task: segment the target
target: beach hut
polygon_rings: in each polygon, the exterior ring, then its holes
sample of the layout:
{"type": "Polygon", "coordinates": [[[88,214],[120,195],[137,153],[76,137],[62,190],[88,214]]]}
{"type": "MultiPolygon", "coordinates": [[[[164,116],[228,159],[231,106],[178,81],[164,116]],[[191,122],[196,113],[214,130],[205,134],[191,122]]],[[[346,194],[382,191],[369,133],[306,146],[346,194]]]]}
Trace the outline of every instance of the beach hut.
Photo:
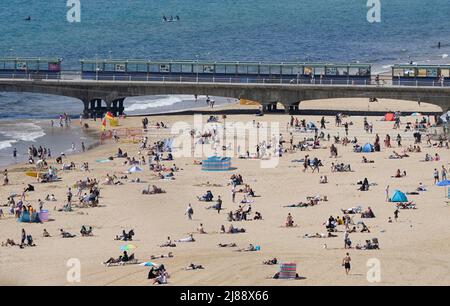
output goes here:
{"type": "Polygon", "coordinates": [[[279,279],[296,279],[297,272],[296,271],[296,263],[282,263],[280,266],[279,279]]]}
{"type": "Polygon", "coordinates": [[[393,195],[390,200],[392,202],[408,202],[408,200],[405,194],[399,190],[395,190],[393,195]]]}
{"type": "Polygon", "coordinates": [[[374,148],[372,144],[368,143],[366,143],[362,148],[362,152],[369,153],[373,152],[374,150],[374,148]]]}
{"type": "Polygon", "coordinates": [[[386,113],[384,119],[385,117],[385,121],[395,121],[395,114],[393,113],[386,113]]]}
{"type": "Polygon", "coordinates": [[[224,157],[212,156],[202,161],[202,170],[205,171],[227,171],[231,169],[231,158],[229,157],[224,157]]]}

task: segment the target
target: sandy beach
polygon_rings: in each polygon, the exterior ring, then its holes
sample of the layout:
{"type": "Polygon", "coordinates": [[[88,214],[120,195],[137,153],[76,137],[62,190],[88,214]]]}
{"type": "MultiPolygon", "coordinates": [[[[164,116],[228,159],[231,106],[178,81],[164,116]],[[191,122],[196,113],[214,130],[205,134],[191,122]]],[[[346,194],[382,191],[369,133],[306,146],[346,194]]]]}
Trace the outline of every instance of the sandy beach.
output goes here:
{"type": "MultiPolygon", "coordinates": [[[[401,129],[393,129],[393,122],[382,121],[382,116],[368,116],[368,121],[373,124],[373,134],[363,131],[363,116],[344,117],[342,122],[350,122],[348,139],[356,137],[360,145],[373,142],[377,133],[381,140],[381,152],[355,153],[352,145],[336,144],[339,156],[330,158],[330,148],[336,135],[345,136],[344,126],[336,127],[333,116],[327,116],[325,134],[331,134],[331,141],[321,140],[320,145],[325,148],[283,153],[276,168],[262,168],[259,160],[232,158],[232,170],[224,172],[206,172],[193,162],[203,158],[183,157],[161,163],[169,167],[175,164],[180,170],[174,173],[175,180],[160,180],[144,164],[142,172],[127,174],[128,179],[120,179],[124,185],[99,185],[100,192],[99,207],[75,208],[70,212],[56,211],[65,204],[67,190],[79,180],[88,177],[104,182],[107,174],[121,177],[130,168],[121,157],[102,164],[96,161],[116,154],[119,147],[130,156],[139,160],[143,154],[136,143],[122,137],[117,143],[112,140],[82,154],[67,156],[63,161],[76,163],[76,170],[58,171],[61,181],[42,184],[24,173],[34,166],[24,164],[8,167],[9,185],[0,187],[0,205],[6,204],[8,195],[21,193],[28,183],[34,185],[36,191],[27,193],[26,200],[37,210],[37,199],[44,199],[47,194],[54,194],[57,202],[45,201],[44,208],[49,210],[51,221],[42,223],[20,223],[3,207],[4,216],[0,217],[0,242],[9,238],[19,242],[22,228],[34,238],[35,247],[0,247],[0,285],[148,285],[152,283],[147,277],[148,267],[137,265],[107,267],[101,263],[109,258],[121,255],[120,247],[129,243],[137,247],[131,252],[141,261],[150,261],[150,255],[173,253],[174,257],[151,260],[164,265],[170,276],[168,285],[369,285],[450,285],[450,227],[449,223],[450,211],[445,187],[434,186],[433,169],[449,168],[449,149],[428,146],[423,132],[420,153],[410,153],[402,159],[388,159],[395,151],[401,154],[406,147],[414,144],[413,131],[405,132],[406,123],[423,117],[401,116],[401,129]],[[353,249],[344,249],[344,225],[338,225],[335,238],[305,239],[304,234],[326,233],[325,223],[329,217],[344,216],[341,210],[358,206],[371,207],[376,218],[361,219],[359,214],[350,215],[355,225],[362,220],[370,228],[370,233],[350,233],[353,249]],[[252,198],[252,212],[259,211],[264,220],[227,222],[227,213],[238,208],[244,194],[236,193],[236,203],[232,203],[230,180],[231,174],[240,174],[259,197],[252,198]],[[394,220],[395,203],[386,202],[385,189],[388,184],[391,196],[397,188],[405,193],[415,191],[421,181],[428,190],[415,195],[408,195],[408,199],[416,204],[417,209],[400,209],[398,221],[388,222],[389,216],[394,220]],[[295,262],[300,280],[279,280],[270,278],[279,270],[279,265],[262,265],[264,261],[275,257],[281,262],[295,262]],[[204,208],[212,204],[196,200],[209,189],[216,199],[219,194],[223,201],[222,212],[204,208]],[[81,282],[68,282],[68,259],[77,258],[81,264],[81,282]],[[320,172],[303,171],[302,163],[292,161],[304,158],[306,154],[323,162],[320,172]],[[313,207],[283,207],[316,195],[327,196],[328,201],[321,201],[313,207]],[[186,237],[193,232],[196,242],[178,244],[173,248],[160,248],[169,236],[174,240],[186,237]],[[368,280],[371,258],[380,262],[380,281],[372,283],[368,280]],[[357,250],[353,246],[378,237],[380,250],[357,250]],[[114,241],[115,236],[132,228],[136,234],[132,242],[114,241]],[[230,227],[230,223],[247,231],[239,234],[219,234],[220,226],[230,227]],[[143,196],[142,191],[149,184],[163,188],[167,193],[143,196]],[[331,163],[351,164],[352,172],[331,172],[331,163]],[[352,259],[352,271],[347,276],[341,264],[347,251],[352,259]],[[81,237],[79,232],[82,225],[93,226],[94,237],[81,237]],[[359,191],[356,183],[365,179],[376,184],[367,191],[359,191]],[[252,252],[235,252],[251,244],[260,246],[260,250],[252,252]],[[288,212],[292,215],[296,227],[284,228],[288,212]],[[61,228],[78,236],[68,239],[61,238],[59,232],[61,228]],[[440,161],[422,162],[426,154],[433,156],[438,153],[440,161]],[[193,220],[189,220],[185,213],[188,203],[194,208],[193,220]],[[202,265],[205,269],[186,271],[185,267],[192,263],[202,265]],[[391,136],[392,148],[386,148],[382,142],[387,133],[391,136]],[[407,173],[406,177],[394,178],[397,168],[407,173]],[[89,162],[90,172],[79,170],[83,162],[89,162]],[[218,243],[236,243],[238,247],[218,247],[218,243]],[[207,234],[195,233],[201,222],[207,234]],[[402,148],[397,147],[396,134],[402,136],[402,148]],[[327,175],[328,183],[319,184],[322,175],[327,175]],[[361,163],[363,155],[375,163],[361,163]],[[53,237],[42,238],[44,228],[53,237]],[[207,182],[221,187],[197,186],[207,182]],[[146,183],[129,182],[138,177],[146,183]]],[[[287,130],[290,114],[266,114],[261,117],[250,115],[228,115],[225,122],[277,122],[285,141],[284,148],[288,150],[291,130],[287,130]]],[[[370,110],[433,112],[441,109],[430,105],[384,100],[370,105],[370,110]]],[[[306,102],[300,107],[326,108],[339,103],[339,108],[367,111],[368,103],[322,100],[310,105],[306,102]]],[[[193,116],[161,116],[149,116],[150,124],[162,121],[170,127],[180,122],[193,123],[193,116]]],[[[170,129],[151,129],[147,135],[149,144],[173,136],[170,129]]],[[[142,117],[121,118],[119,128],[140,129],[142,117]]],[[[314,133],[292,132],[294,145],[307,137],[314,137],[314,133]]],[[[319,128],[321,116],[293,116],[316,124],[319,128]]],[[[100,130],[101,121],[85,120],[93,130],[100,130]]],[[[60,169],[53,158],[48,164],[60,169]]]]}

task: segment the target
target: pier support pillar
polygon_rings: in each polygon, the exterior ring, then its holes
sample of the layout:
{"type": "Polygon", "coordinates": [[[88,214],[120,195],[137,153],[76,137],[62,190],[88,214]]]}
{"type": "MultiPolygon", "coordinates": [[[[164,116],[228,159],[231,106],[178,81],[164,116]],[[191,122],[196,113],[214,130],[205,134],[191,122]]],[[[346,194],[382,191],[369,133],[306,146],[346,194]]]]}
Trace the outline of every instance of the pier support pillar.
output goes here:
{"type": "Polygon", "coordinates": [[[84,119],[90,118],[88,117],[90,116],[89,111],[90,101],[88,100],[84,100],[82,101],[84,106],[83,113],[82,115],[84,119]]]}

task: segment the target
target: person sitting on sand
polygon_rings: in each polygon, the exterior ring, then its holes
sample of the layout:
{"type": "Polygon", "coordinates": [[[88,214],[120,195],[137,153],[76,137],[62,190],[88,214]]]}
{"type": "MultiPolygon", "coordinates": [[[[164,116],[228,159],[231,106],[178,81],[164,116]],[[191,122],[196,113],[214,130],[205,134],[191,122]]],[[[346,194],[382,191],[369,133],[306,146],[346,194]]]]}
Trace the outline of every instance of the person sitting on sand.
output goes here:
{"type": "Polygon", "coordinates": [[[151,188],[149,184],[146,190],[145,188],[142,192],[142,194],[159,194],[164,193],[166,192],[162,189],[156,186],[157,185],[152,185],[152,187],[151,188]]]}
{"type": "Polygon", "coordinates": [[[367,210],[361,213],[361,218],[375,218],[375,216],[370,206],[369,206],[367,210]]]}
{"type": "Polygon", "coordinates": [[[426,187],[424,186],[422,182],[420,182],[419,185],[416,190],[420,192],[427,191],[426,187]]]}
{"type": "Polygon", "coordinates": [[[45,238],[51,237],[51,236],[45,228],[43,231],[43,235],[41,235],[45,238]]]}
{"type": "Polygon", "coordinates": [[[260,212],[256,211],[255,214],[254,218],[252,219],[255,220],[262,220],[262,216],[260,212]]]}
{"type": "Polygon", "coordinates": [[[88,230],[85,225],[83,225],[80,231],[80,232],[83,238],[84,237],[93,236],[93,230],[91,226],[90,225],[88,230]]]}
{"type": "Polygon", "coordinates": [[[105,260],[104,264],[109,266],[110,264],[121,263],[129,262],[134,260],[134,254],[131,254],[130,257],[126,251],[124,251],[123,254],[116,259],[112,257],[106,261],[105,260]]]}
{"type": "Polygon", "coordinates": [[[60,229],[60,233],[62,238],[72,238],[76,236],[77,235],[73,235],[68,232],[67,232],[62,229],[60,229]]]}
{"type": "Polygon", "coordinates": [[[167,284],[168,273],[164,270],[164,271],[159,272],[159,274],[155,279],[153,283],[154,284],[167,284]]]}
{"type": "Polygon", "coordinates": [[[198,197],[197,197],[199,201],[203,201],[210,202],[212,201],[214,197],[211,191],[209,190],[207,190],[206,194],[202,195],[204,196],[198,197]]]}
{"type": "Polygon", "coordinates": [[[364,191],[368,191],[369,189],[369,183],[367,178],[365,178],[361,184],[361,187],[357,190],[364,191]]]}
{"type": "Polygon", "coordinates": [[[127,234],[125,230],[122,230],[122,233],[119,237],[117,234],[114,240],[131,241],[133,240],[133,237],[135,234],[133,229],[131,229],[127,234]]]}
{"type": "Polygon", "coordinates": [[[322,176],[321,175],[319,183],[321,184],[325,184],[328,183],[328,180],[326,175],[322,176]]]}
{"type": "Polygon", "coordinates": [[[271,259],[264,261],[263,262],[264,265],[274,265],[278,263],[278,262],[277,258],[272,258],[274,259],[271,259]]]}
{"type": "Polygon", "coordinates": [[[364,155],[362,158],[362,163],[374,163],[374,160],[368,160],[364,155]]]}
{"type": "Polygon", "coordinates": [[[176,244],[172,242],[171,238],[169,237],[171,236],[167,237],[167,241],[163,244],[159,246],[161,247],[176,247],[176,244]]]}
{"type": "Polygon", "coordinates": [[[197,227],[197,232],[200,234],[207,234],[207,232],[205,231],[202,223],[201,222],[198,228],[197,227]]]}
{"type": "Polygon", "coordinates": [[[288,217],[287,215],[285,226],[288,227],[293,227],[294,225],[293,217],[292,216],[289,212],[288,215],[288,217]]]}
{"type": "Polygon", "coordinates": [[[191,263],[192,264],[190,264],[184,269],[186,270],[190,270],[205,269],[202,265],[199,265],[191,263]]]}

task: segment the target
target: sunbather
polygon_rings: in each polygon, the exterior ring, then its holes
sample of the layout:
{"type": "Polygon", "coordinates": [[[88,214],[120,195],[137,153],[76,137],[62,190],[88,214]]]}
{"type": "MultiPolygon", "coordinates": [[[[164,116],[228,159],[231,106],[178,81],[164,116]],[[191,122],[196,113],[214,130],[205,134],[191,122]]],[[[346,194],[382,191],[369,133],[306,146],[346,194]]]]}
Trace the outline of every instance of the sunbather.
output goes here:
{"type": "Polygon", "coordinates": [[[62,238],[71,238],[76,237],[76,235],[70,234],[71,233],[65,231],[62,229],[60,229],[60,233],[62,238]]]}

